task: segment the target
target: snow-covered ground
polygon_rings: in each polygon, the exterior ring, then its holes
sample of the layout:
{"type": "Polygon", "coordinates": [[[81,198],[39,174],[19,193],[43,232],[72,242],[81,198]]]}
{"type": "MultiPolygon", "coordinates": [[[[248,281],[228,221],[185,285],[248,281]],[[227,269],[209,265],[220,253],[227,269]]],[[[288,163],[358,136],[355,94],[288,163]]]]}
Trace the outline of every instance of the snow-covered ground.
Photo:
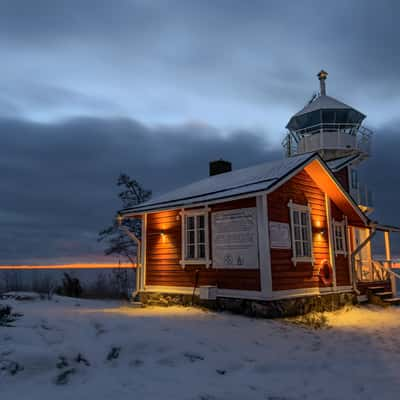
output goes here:
{"type": "Polygon", "coordinates": [[[208,312],[192,308],[131,308],[115,302],[70,299],[56,296],[52,301],[43,300],[21,301],[1,300],[0,304],[10,304],[15,310],[24,314],[10,327],[0,327],[0,400],[93,399],[167,399],[228,400],[245,399],[294,400],[301,399],[399,399],[400,392],[400,308],[385,309],[370,307],[355,308],[326,314],[329,328],[315,330],[284,321],[254,319],[222,313],[208,312]]]}

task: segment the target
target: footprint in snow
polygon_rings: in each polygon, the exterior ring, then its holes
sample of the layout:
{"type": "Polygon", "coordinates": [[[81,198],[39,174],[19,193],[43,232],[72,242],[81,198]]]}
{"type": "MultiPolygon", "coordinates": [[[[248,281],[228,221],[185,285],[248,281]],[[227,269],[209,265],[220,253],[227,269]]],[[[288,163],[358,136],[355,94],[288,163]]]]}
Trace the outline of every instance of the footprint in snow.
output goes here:
{"type": "Polygon", "coordinates": [[[46,320],[42,320],[40,324],[40,328],[44,330],[52,330],[53,328],[48,325],[48,321],[46,320]]]}
{"type": "Polygon", "coordinates": [[[75,362],[84,364],[86,366],[90,366],[90,362],[80,353],[78,353],[78,354],[75,358],[74,360],[75,362]]]}
{"type": "Polygon", "coordinates": [[[269,373],[273,371],[274,371],[274,367],[272,365],[268,364],[259,364],[254,367],[254,372],[261,374],[269,373]]]}
{"type": "Polygon", "coordinates": [[[16,350],[5,350],[1,352],[0,355],[1,357],[5,357],[10,355],[16,350]]]}
{"type": "Polygon", "coordinates": [[[96,337],[97,337],[105,333],[106,333],[106,331],[101,323],[100,323],[96,321],[94,323],[93,321],[93,326],[96,332],[96,337]]]}
{"type": "Polygon", "coordinates": [[[167,352],[170,348],[170,347],[163,345],[162,345],[155,349],[157,350],[156,351],[159,353],[163,353],[167,352]]]}
{"type": "Polygon", "coordinates": [[[217,400],[217,398],[213,395],[206,393],[202,393],[200,394],[193,399],[197,400],[217,400]]]}
{"type": "Polygon", "coordinates": [[[177,359],[174,357],[165,357],[158,360],[157,363],[162,366],[175,367],[177,364],[177,359]]]}
{"type": "Polygon", "coordinates": [[[315,341],[317,342],[313,342],[311,347],[311,351],[316,352],[321,350],[321,342],[319,341],[315,341]]]}
{"type": "Polygon", "coordinates": [[[184,357],[188,359],[190,362],[203,361],[205,359],[202,355],[193,353],[183,353],[184,357]]]}
{"type": "Polygon", "coordinates": [[[144,361],[140,359],[137,359],[130,361],[129,364],[130,367],[141,367],[144,363],[144,361]]]}
{"type": "Polygon", "coordinates": [[[57,368],[60,369],[66,368],[69,364],[68,365],[68,361],[66,357],[64,356],[59,356],[58,358],[59,360],[56,365],[57,368]]]}
{"type": "Polygon", "coordinates": [[[13,376],[20,372],[24,370],[24,368],[22,365],[15,361],[11,360],[0,360],[0,371],[3,371],[13,376]]]}
{"type": "Polygon", "coordinates": [[[111,361],[116,359],[119,358],[120,352],[121,351],[121,347],[112,347],[107,356],[107,361],[111,361]]]}
{"type": "Polygon", "coordinates": [[[64,334],[62,331],[51,329],[42,329],[44,330],[38,332],[39,334],[47,345],[54,345],[63,343],[64,339],[64,334]]]}
{"type": "Polygon", "coordinates": [[[202,361],[206,358],[200,354],[188,352],[179,355],[167,356],[160,359],[157,362],[159,365],[171,367],[175,367],[185,362],[195,363],[196,362],[202,361]]]}
{"type": "Polygon", "coordinates": [[[56,378],[55,383],[58,385],[64,385],[68,383],[70,379],[71,376],[76,373],[76,369],[74,368],[70,368],[72,369],[68,369],[60,373],[56,378]]]}

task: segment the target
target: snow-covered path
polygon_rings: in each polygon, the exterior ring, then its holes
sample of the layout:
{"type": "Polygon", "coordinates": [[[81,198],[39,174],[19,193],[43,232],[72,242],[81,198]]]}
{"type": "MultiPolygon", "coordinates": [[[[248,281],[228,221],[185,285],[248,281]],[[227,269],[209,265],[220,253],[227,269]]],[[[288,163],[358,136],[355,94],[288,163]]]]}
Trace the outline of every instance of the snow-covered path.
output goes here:
{"type": "Polygon", "coordinates": [[[327,314],[331,328],[314,330],[275,320],[260,320],[187,308],[128,308],[114,302],[69,299],[57,297],[51,301],[6,302],[25,315],[14,323],[16,327],[0,327],[0,368],[7,368],[0,372],[0,400],[95,399],[195,399],[199,400],[244,399],[296,400],[301,399],[399,399],[400,392],[400,309],[359,308],[327,314]],[[12,368],[13,362],[24,369],[12,368]]]}

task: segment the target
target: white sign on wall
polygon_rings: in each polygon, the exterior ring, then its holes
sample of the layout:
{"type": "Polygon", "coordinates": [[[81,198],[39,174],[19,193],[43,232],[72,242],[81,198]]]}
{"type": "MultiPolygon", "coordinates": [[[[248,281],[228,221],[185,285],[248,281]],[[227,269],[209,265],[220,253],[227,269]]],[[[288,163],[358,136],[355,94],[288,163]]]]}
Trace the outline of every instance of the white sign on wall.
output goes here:
{"type": "Polygon", "coordinates": [[[271,221],[269,224],[270,240],[270,244],[271,248],[290,249],[291,247],[290,228],[288,223],[274,222],[271,221]]]}
{"type": "Polygon", "coordinates": [[[213,267],[218,268],[257,269],[259,265],[258,260],[258,248],[257,217],[256,208],[245,208],[241,209],[237,209],[212,213],[212,253],[213,267]]]}

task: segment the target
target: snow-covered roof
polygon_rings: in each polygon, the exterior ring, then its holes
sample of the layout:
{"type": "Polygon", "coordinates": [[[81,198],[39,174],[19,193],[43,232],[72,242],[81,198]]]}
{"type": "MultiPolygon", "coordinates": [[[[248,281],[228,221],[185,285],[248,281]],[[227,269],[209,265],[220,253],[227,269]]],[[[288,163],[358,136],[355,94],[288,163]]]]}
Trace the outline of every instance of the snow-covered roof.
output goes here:
{"type": "Polygon", "coordinates": [[[327,162],[327,164],[332,171],[335,172],[341,169],[355,160],[360,157],[360,154],[351,154],[351,155],[338,158],[327,162]]]}
{"type": "Polygon", "coordinates": [[[328,123],[360,123],[365,118],[364,114],[354,108],[327,95],[321,95],[290,118],[286,128],[296,130],[301,129],[325,122],[328,123]],[[330,121],[328,117],[324,117],[318,112],[332,110],[342,113],[341,114],[336,121],[330,121]],[[324,121],[327,118],[329,120],[324,121]]]}
{"type": "MultiPolygon", "coordinates": [[[[328,109],[353,110],[357,111],[352,107],[342,102],[341,102],[334,98],[326,95],[323,95],[318,97],[313,101],[307,105],[301,110],[294,115],[294,117],[298,116],[315,111],[323,109],[328,109]]],[[[360,114],[365,115],[360,112],[358,111],[360,114]]]]}
{"type": "Polygon", "coordinates": [[[209,177],[174,190],[154,198],[133,208],[122,210],[122,214],[133,212],[141,212],[175,207],[205,202],[225,198],[238,196],[243,194],[256,192],[269,189],[275,184],[293,171],[305,164],[313,158],[320,157],[315,153],[308,153],[277,161],[269,162],[209,177]]]}

